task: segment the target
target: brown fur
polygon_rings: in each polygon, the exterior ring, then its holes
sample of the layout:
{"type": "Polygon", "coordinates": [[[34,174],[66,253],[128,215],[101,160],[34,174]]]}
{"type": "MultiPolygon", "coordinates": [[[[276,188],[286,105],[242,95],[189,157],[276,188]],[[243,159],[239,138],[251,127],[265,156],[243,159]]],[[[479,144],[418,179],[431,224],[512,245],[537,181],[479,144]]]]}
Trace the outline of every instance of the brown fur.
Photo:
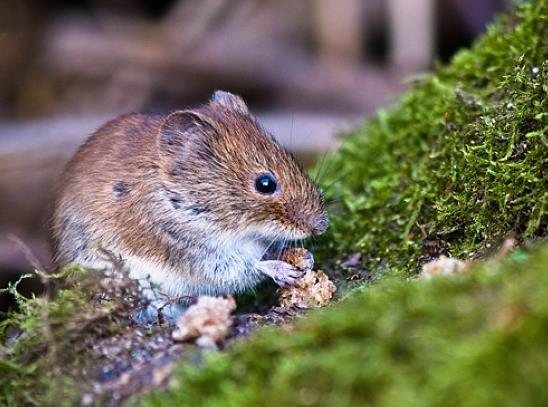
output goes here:
{"type": "MultiPolygon", "coordinates": [[[[214,251],[228,239],[261,239],[265,241],[302,238],[323,232],[327,226],[327,216],[319,192],[290,154],[257,124],[240,98],[220,91],[222,96],[195,110],[176,112],[169,115],[128,114],[108,123],[88,139],[69,163],[61,180],[56,202],[52,229],[56,262],[61,267],[73,262],[93,263],[95,256],[93,245],[98,243],[105,249],[121,251],[124,256],[137,256],[176,271],[182,279],[193,279],[199,285],[224,277],[213,275],[214,270],[200,270],[212,264],[199,262],[200,256],[210,255],[221,271],[224,265],[222,256],[214,251]],[[254,190],[254,176],[267,170],[277,178],[281,190],[272,195],[262,195],[254,190]],[[200,275],[212,275],[200,281],[200,275]]],[[[228,284],[238,289],[238,283],[228,284]]]]}

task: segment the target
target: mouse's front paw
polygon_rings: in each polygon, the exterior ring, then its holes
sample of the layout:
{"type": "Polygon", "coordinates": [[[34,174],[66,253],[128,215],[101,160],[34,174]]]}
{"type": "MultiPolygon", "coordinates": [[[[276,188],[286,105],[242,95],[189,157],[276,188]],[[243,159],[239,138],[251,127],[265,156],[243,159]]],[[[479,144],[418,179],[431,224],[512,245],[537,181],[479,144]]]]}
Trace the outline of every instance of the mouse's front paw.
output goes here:
{"type": "Polygon", "coordinates": [[[293,266],[298,269],[303,270],[312,270],[314,267],[314,259],[312,253],[307,250],[303,248],[286,248],[282,249],[275,249],[268,251],[264,258],[265,260],[272,259],[280,260],[293,266]]]}
{"type": "Polygon", "coordinates": [[[268,260],[259,262],[257,267],[260,271],[273,279],[278,285],[282,287],[288,285],[295,285],[298,279],[302,278],[306,270],[302,270],[297,268],[290,264],[283,261],[277,260],[268,260]]]}
{"type": "Polygon", "coordinates": [[[307,250],[303,248],[290,248],[285,250],[281,258],[284,261],[290,264],[303,271],[310,270],[314,269],[314,259],[312,253],[307,250]]]}

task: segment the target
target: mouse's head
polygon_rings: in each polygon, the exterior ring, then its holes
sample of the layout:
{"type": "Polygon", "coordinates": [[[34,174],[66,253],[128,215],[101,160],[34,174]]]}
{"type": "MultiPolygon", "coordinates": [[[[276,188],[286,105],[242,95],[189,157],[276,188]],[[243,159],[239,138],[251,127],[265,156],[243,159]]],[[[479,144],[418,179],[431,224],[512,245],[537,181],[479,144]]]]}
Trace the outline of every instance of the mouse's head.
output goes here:
{"type": "Polygon", "coordinates": [[[196,110],[174,112],[165,119],[158,136],[158,144],[163,177],[167,186],[166,199],[170,200],[181,221],[208,228],[215,232],[268,240],[286,240],[301,239],[322,233],[327,229],[328,219],[321,193],[292,156],[258,125],[241,98],[226,92],[216,91],[208,104],[196,110]]]}

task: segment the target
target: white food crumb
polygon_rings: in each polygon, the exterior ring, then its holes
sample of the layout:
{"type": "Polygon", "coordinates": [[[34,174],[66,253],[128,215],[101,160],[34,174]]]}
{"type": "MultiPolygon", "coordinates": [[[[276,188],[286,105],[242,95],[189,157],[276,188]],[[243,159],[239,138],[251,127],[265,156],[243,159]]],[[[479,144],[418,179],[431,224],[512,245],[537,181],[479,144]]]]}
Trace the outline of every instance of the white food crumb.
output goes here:
{"type": "Polygon", "coordinates": [[[198,346],[202,347],[215,349],[218,342],[225,336],[232,324],[232,319],[231,314],[236,308],[236,303],[233,297],[222,298],[206,296],[202,296],[198,298],[197,303],[189,307],[187,311],[181,316],[177,322],[177,327],[172,334],[172,338],[177,341],[186,341],[195,339],[198,346]]]}
{"type": "Polygon", "coordinates": [[[442,256],[437,259],[424,264],[421,270],[420,274],[422,277],[429,278],[436,275],[450,275],[461,272],[466,270],[468,264],[458,259],[442,256]]]}

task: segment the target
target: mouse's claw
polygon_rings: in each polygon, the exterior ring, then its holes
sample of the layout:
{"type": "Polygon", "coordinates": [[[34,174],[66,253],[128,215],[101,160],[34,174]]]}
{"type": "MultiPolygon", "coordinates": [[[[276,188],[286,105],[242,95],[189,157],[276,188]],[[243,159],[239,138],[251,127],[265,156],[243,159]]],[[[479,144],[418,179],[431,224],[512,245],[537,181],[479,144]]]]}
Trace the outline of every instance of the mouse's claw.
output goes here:
{"type": "Polygon", "coordinates": [[[289,285],[295,285],[298,279],[302,278],[306,271],[299,269],[288,263],[278,260],[268,260],[259,262],[257,266],[258,270],[270,277],[280,286],[283,287],[289,285]]]}

